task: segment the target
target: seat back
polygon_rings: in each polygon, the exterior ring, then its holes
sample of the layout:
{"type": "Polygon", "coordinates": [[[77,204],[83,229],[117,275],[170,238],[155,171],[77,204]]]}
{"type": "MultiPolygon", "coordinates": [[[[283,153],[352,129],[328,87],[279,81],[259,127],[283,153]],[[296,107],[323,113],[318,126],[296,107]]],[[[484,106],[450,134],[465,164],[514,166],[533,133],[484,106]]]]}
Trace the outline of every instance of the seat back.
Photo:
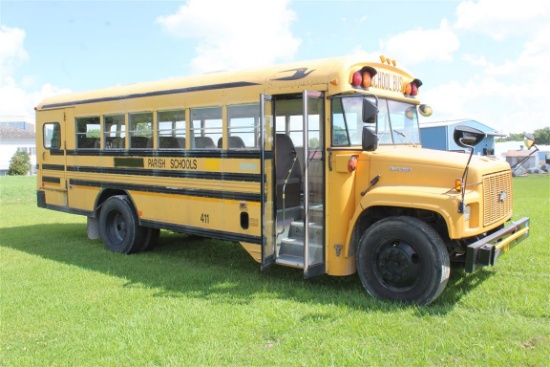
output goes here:
{"type": "Polygon", "coordinates": [[[301,198],[300,196],[302,183],[302,175],[301,166],[297,156],[295,147],[290,137],[285,134],[276,134],[275,141],[275,153],[277,197],[277,209],[283,209],[283,186],[285,186],[285,180],[287,180],[285,190],[285,200],[284,207],[287,208],[301,205],[301,198]]]}

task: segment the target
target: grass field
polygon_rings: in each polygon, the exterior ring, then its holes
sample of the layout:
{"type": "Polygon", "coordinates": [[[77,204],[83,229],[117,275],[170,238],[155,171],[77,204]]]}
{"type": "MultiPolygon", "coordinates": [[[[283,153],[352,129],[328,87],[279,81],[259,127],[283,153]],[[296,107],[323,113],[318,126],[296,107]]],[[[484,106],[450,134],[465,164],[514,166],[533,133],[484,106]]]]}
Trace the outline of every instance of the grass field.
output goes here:
{"type": "Polygon", "coordinates": [[[153,252],[127,256],[107,252],[100,241],[86,239],[86,218],[37,208],[34,177],[0,177],[1,366],[548,366],[550,362],[550,231],[550,175],[514,178],[515,218],[531,216],[531,237],[498,260],[496,266],[468,275],[458,268],[453,270],[449,284],[441,297],[431,306],[423,307],[376,301],[364,292],[356,276],[338,278],[325,276],[303,281],[301,271],[274,266],[262,273],[257,265],[238,244],[186,236],[163,231],[158,247],[153,252]]]}

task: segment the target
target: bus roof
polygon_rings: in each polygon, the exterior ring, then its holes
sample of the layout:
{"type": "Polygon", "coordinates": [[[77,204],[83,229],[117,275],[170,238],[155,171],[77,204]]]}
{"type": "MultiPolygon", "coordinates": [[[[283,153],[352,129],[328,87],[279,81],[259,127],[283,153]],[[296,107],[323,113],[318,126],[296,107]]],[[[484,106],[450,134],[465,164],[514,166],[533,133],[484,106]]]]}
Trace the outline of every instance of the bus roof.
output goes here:
{"type": "Polygon", "coordinates": [[[247,70],[218,72],[186,77],[181,77],[158,81],[146,82],[115,86],[103,89],[72,93],[48,98],[39,103],[35,110],[66,107],[82,104],[135,98],[223,89],[259,86],[263,93],[273,93],[274,89],[289,87],[299,87],[303,90],[314,85],[326,85],[327,95],[332,95],[357,92],[374,94],[392,98],[415,100],[413,95],[407,94],[406,86],[416,82],[420,86],[421,82],[402,69],[398,68],[390,62],[367,62],[357,57],[340,57],[326,59],[303,61],[247,70]],[[368,72],[372,80],[371,86],[352,85],[354,73],[364,73],[368,72]]]}

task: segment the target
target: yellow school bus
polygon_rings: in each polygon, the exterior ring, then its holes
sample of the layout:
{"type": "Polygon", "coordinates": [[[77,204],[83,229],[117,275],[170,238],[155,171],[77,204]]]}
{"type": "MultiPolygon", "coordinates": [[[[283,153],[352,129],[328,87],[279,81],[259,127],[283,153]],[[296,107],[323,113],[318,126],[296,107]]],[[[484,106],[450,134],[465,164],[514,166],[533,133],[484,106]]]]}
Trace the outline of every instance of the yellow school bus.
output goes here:
{"type": "Polygon", "coordinates": [[[455,140],[467,153],[428,150],[421,147],[418,114],[428,115],[432,110],[417,99],[422,82],[384,57],[374,63],[349,56],[233,72],[227,72],[122,86],[49,98],[36,106],[38,174],[37,179],[37,206],[86,216],[88,237],[102,240],[109,250],[126,254],[153,249],[161,229],[239,242],[263,270],[273,264],[302,269],[306,278],[322,274],[341,276],[357,273],[368,293],[379,298],[429,305],[443,290],[448,280],[451,261],[463,261],[468,272],[493,263],[500,254],[529,236],[528,217],[512,223],[512,177],[508,163],[473,155],[473,146],[485,137],[481,132],[464,126],[455,130],[455,140]]]}

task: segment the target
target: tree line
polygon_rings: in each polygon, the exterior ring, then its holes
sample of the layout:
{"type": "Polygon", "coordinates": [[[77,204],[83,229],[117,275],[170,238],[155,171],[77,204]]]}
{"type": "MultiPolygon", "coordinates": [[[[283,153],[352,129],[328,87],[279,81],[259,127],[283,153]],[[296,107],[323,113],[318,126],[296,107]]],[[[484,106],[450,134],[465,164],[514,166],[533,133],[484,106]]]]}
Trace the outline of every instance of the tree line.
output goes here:
{"type": "MultiPolygon", "coordinates": [[[[544,128],[535,130],[533,134],[534,138],[535,138],[536,144],[545,145],[550,145],[550,127],[546,127],[544,128]]],[[[526,132],[521,133],[511,133],[505,137],[496,139],[496,142],[517,141],[523,141],[526,132]]]]}

